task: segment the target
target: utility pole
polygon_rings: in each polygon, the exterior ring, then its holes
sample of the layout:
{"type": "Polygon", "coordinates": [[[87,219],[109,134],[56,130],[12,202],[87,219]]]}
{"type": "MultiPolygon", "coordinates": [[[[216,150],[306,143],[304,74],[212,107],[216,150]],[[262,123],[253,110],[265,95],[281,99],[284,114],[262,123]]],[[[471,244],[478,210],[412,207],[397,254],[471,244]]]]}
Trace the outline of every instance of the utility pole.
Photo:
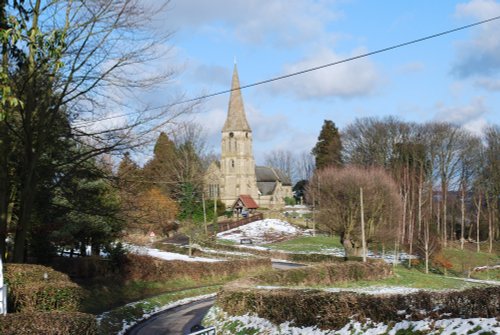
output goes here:
{"type": "Polygon", "coordinates": [[[207,221],[206,208],[205,203],[204,190],[202,190],[202,203],[203,211],[204,227],[206,236],[208,236],[208,230],[207,221]]]}
{"type": "Polygon", "coordinates": [[[360,199],[361,219],[361,225],[362,245],[362,252],[363,262],[366,262],[366,253],[367,255],[366,248],[366,243],[365,230],[364,211],[363,194],[363,190],[361,186],[360,189],[360,199]]]}

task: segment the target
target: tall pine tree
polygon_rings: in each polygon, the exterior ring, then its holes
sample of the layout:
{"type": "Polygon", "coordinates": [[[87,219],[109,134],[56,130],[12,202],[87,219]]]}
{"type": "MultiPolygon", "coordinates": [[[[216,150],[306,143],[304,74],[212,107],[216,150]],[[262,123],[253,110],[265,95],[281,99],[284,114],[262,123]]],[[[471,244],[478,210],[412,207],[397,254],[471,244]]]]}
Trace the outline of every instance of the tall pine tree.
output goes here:
{"type": "Polygon", "coordinates": [[[326,167],[331,166],[337,167],[342,166],[342,145],[339,132],[333,121],[329,120],[325,120],[316,144],[311,153],[315,156],[316,169],[320,170],[326,167]]]}

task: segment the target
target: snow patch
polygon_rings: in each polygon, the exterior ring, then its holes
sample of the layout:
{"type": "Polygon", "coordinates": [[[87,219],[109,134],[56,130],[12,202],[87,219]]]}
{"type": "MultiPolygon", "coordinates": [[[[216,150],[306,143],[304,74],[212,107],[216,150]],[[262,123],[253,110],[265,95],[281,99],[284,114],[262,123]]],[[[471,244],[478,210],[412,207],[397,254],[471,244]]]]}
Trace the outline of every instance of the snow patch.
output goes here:
{"type": "Polygon", "coordinates": [[[242,238],[250,238],[255,243],[264,243],[269,241],[269,239],[275,239],[280,237],[297,235],[302,234],[302,230],[294,226],[287,222],[276,219],[265,219],[263,220],[255,221],[245,225],[223,232],[217,234],[218,238],[229,240],[239,243],[242,238]]]}
{"type": "Polygon", "coordinates": [[[362,323],[352,320],[342,328],[338,330],[322,330],[316,327],[295,327],[290,324],[294,321],[289,321],[276,325],[267,320],[251,314],[247,314],[242,316],[231,316],[226,313],[217,307],[212,307],[203,322],[217,327],[219,335],[232,334],[239,332],[243,333],[245,329],[253,329],[258,331],[251,334],[290,334],[297,335],[301,334],[322,335],[379,335],[384,334],[395,335],[398,331],[407,330],[426,332],[424,334],[440,334],[444,335],[459,334],[480,334],[484,332],[489,332],[493,334],[500,334],[500,322],[493,318],[450,319],[438,320],[427,319],[418,321],[404,321],[396,323],[391,326],[381,323],[377,323],[369,321],[362,323]],[[223,327],[228,324],[232,325],[230,333],[223,327]]]}
{"type": "Polygon", "coordinates": [[[158,249],[141,246],[127,244],[127,248],[130,252],[135,253],[141,255],[146,255],[157,258],[165,260],[178,260],[192,262],[217,262],[224,261],[223,259],[219,259],[200,257],[191,257],[187,255],[182,254],[163,251],[158,249]]]}

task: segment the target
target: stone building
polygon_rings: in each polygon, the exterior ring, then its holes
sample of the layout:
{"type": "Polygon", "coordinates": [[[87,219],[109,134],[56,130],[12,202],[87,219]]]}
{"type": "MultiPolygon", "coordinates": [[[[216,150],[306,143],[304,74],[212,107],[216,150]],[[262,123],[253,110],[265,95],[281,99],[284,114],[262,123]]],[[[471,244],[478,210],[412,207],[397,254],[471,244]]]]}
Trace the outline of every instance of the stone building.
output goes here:
{"type": "Polygon", "coordinates": [[[221,154],[220,161],[211,163],[205,176],[205,189],[207,196],[211,199],[218,198],[228,207],[233,206],[240,195],[249,196],[261,207],[274,208],[284,206],[284,197],[292,197],[292,187],[291,182],[285,174],[274,168],[255,165],[252,142],[252,131],[247,120],[242,97],[237,69],[235,64],[232,79],[231,92],[226,120],[222,129],[221,154]]]}

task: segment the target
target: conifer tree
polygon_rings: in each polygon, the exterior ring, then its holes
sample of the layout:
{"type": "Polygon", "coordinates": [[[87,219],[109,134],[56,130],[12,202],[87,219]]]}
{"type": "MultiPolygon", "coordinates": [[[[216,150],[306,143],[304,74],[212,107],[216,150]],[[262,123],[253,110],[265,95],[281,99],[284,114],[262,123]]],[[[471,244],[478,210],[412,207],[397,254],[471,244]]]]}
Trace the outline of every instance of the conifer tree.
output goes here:
{"type": "Polygon", "coordinates": [[[316,169],[320,170],[326,167],[338,167],[342,166],[342,145],[339,132],[333,121],[329,120],[325,120],[319,136],[318,141],[312,151],[312,153],[315,157],[316,169]]]}

